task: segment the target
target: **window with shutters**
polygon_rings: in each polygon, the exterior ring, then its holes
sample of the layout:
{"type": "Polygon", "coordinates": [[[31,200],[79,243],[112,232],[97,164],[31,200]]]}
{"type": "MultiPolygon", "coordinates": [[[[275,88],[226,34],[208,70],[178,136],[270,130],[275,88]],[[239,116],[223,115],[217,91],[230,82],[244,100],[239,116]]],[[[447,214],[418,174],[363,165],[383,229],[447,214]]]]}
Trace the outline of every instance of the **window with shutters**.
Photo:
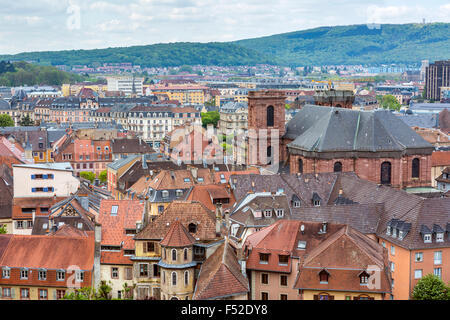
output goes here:
{"type": "Polygon", "coordinates": [[[10,298],[12,297],[11,292],[11,288],[4,287],[2,293],[3,293],[2,297],[3,295],[3,298],[10,298]]]}
{"type": "Polygon", "coordinates": [[[126,267],[125,270],[125,279],[128,280],[132,280],[133,275],[132,272],[132,268],[130,267],[126,267]]]}

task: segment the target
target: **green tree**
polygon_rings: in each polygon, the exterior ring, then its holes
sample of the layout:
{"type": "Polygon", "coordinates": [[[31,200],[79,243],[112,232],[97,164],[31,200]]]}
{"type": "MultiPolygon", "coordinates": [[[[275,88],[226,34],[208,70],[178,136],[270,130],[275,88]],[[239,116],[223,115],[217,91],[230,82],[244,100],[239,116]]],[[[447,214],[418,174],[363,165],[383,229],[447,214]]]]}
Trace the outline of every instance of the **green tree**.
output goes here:
{"type": "Polygon", "coordinates": [[[92,172],[82,171],[84,172],[80,172],[80,177],[88,180],[92,183],[94,182],[95,178],[95,174],[92,172]]]}
{"type": "Polygon", "coordinates": [[[111,300],[111,295],[112,287],[108,284],[111,284],[111,282],[107,283],[106,281],[102,280],[100,283],[99,289],[98,289],[96,298],[98,299],[96,300],[111,300]]]}
{"type": "Polygon", "coordinates": [[[100,182],[105,183],[106,183],[107,179],[107,170],[102,171],[99,175],[99,178],[100,182]]]}
{"type": "Polygon", "coordinates": [[[432,274],[429,274],[419,280],[413,290],[413,300],[450,300],[450,288],[438,277],[432,274]]]}
{"type": "Polygon", "coordinates": [[[34,124],[34,123],[28,114],[27,113],[24,117],[23,116],[19,122],[19,125],[22,126],[33,126],[34,124]]]}
{"type": "Polygon", "coordinates": [[[0,127],[12,127],[14,126],[14,122],[11,117],[7,114],[1,114],[0,117],[0,127]]]}
{"type": "Polygon", "coordinates": [[[202,122],[202,126],[206,128],[209,124],[212,124],[216,129],[219,119],[220,119],[220,115],[218,111],[211,111],[209,112],[203,113],[201,114],[202,122]]]}
{"type": "Polygon", "coordinates": [[[6,234],[7,233],[6,226],[7,225],[0,225],[0,234],[6,234]]]}
{"type": "Polygon", "coordinates": [[[381,106],[385,109],[395,110],[398,111],[401,109],[401,105],[393,95],[384,95],[381,100],[381,106]]]}

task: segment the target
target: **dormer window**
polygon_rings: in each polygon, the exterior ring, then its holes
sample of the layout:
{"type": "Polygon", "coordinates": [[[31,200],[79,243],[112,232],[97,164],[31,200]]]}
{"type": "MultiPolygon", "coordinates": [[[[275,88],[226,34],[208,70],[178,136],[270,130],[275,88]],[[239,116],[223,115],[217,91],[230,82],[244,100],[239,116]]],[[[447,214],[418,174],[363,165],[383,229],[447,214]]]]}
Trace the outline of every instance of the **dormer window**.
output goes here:
{"type": "Polygon", "coordinates": [[[269,254],[265,253],[261,253],[259,254],[260,258],[260,264],[268,264],[269,262],[269,254]]]}
{"type": "Polygon", "coordinates": [[[391,235],[391,227],[389,226],[387,226],[386,234],[389,235],[391,235]]]}
{"type": "Polygon", "coordinates": [[[402,240],[404,237],[404,233],[401,229],[399,232],[399,240],[402,240]]]}
{"type": "Polygon", "coordinates": [[[425,234],[424,237],[424,243],[432,243],[432,235],[430,234],[425,234]]]}
{"type": "Polygon", "coordinates": [[[268,218],[272,217],[272,210],[268,209],[270,210],[266,210],[264,211],[264,215],[267,219],[268,218]]]}
{"type": "Polygon", "coordinates": [[[313,202],[314,206],[320,206],[320,200],[314,200],[314,204],[313,202]]]}
{"type": "Polygon", "coordinates": [[[299,208],[301,205],[300,201],[294,201],[294,205],[293,203],[294,208],[299,208]]]}
{"type": "Polygon", "coordinates": [[[176,190],[176,196],[179,197],[183,195],[183,191],[181,190],[176,190]]]}
{"type": "Polygon", "coordinates": [[[169,194],[170,193],[166,190],[162,191],[162,197],[164,198],[168,198],[169,194]]]}
{"type": "Polygon", "coordinates": [[[278,218],[282,218],[284,215],[284,209],[277,209],[276,212],[276,214],[278,218]]]}
{"type": "Polygon", "coordinates": [[[320,271],[319,275],[319,279],[321,284],[327,284],[328,282],[329,277],[329,273],[325,270],[321,270],[323,271],[320,271]]]}
{"type": "Polygon", "coordinates": [[[289,257],[288,255],[279,255],[279,265],[282,266],[286,266],[288,265],[289,257]]]}
{"type": "Polygon", "coordinates": [[[395,228],[393,228],[392,233],[392,237],[395,237],[393,238],[397,237],[397,229],[395,228]]]}
{"type": "Polygon", "coordinates": [[[436,236],[436,242],[444,242],[444,233],[437,233],[436,236]]]}
{"type": "Polygon", "coordinates": [[[360,276],[360,285],[367,285],[368,283],[369,277],[370,277],[368,273],[364,271],[360,274],[359,278],[360,276]]]}

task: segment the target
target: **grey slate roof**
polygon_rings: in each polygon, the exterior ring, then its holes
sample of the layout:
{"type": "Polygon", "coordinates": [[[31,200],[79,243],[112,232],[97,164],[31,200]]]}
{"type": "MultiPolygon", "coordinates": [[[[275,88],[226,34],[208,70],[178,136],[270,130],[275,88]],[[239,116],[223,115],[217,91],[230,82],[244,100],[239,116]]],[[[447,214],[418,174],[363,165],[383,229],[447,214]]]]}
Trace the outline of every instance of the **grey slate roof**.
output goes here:
{"type": "Polygon", "coordinates": [[[405,123],[409,126],[411,127],[430,128],[435,128],[439,127],[439,118],[438,114],[432,113],[424,113],[420,114],[397,114],[398,117],[405,123]]]}
{"type": "Polygon", "coordinates": [[[428,149],[433,150],[432,146],[413,130],[389,111],[384,110],[368,111],[359,111],[340,108],[307,105],[288,123],[285,138],[294,140],[287,147],[310,152],[368,152],[393,151],[402,152],[408,149],[428,149]]]}
{"type": "Polygon", "coordinates": [[[234,113],[238,110],[242,108],[243,109],[248,109],[248,105],[247,103],[239,102],[229,102],[227,103],[221,107],[220,108],[220,112],[230,113],[234,113]]]}

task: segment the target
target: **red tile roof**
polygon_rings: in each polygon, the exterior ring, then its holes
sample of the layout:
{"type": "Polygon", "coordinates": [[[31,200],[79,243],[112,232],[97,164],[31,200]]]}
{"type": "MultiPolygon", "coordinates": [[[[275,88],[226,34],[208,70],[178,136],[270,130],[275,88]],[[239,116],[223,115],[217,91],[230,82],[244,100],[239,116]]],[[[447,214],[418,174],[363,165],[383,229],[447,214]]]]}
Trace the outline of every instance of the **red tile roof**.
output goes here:
{"type": "Polygon", "coordinates": [[[197,282],[193,298],[193,300],[202,300],[222,298],[249,293],[249,286],[247,278],[243,275],[235,253],[233,249],[226,240],[203,264],[197,282]]]}
{"type": "Polygon", "coordinates": [[[107,246],[119,246],[123,240],[123,248],[133,250],[134,248],[134,241],[131,235],[126,235],[125,230],[128,229],[136,229],[136,222],[142,220],[144,205],[140,200],[102,200],[100,206],[98,220],[102,227],[102,237],[101,244],[107,246]],[[117,215],[111,215],[112,207],[117,205],[117,215]]]}
{"type": "Polygon", "coordinates": [[[233,193],[224,185],[216,185],[210,184],[208,185],[195,185],[190,192],[186,200],[190,200],[199,201],[209,209],[213,211],[217,208],[214,203],[213,204],[214,199],[225,199],[225,198],[229,199],[229,203],[225,203],[222,207],[225,209],[232,207],[235,203],[235,199],[233,193]]]}
{"type": "Polygon", "coordinates": [[[177,218],[171,225],[167,233],[163,239],[160,243],[162,246],[171,247],[185,247],[193,245],[195,243],[195,239],[192,236],[181,223],[177,218]]]}
{"type": "Polygon", "coordinates": [[[450,151],[436,151],[432,153],[432,166],[450,166],[450,151]]]}
{"type": "Polygon", "coordinates": [[[102,251],[101,254],[101,264],[120,265],[133,265],[133,263],[128,256],[124,256],[124,254],[123,250],[118,252],[108,251],[102,251]]]}
{"type": "MultiPolygon", "coordinates": [[[[7,266],[13,268],[23,267],[32,268],[59,269],[67,269],[71,266],[77,265],[81,270],[92,270],[94,261],[94,246],[95,242],[92,232],[89,237],[44,236],[35,236],[13,235],[11,238],[3,255],[0,259],[0,266],[7,266]]],[[[0,235],[1,239],[5,235],[0,235]]]]}

